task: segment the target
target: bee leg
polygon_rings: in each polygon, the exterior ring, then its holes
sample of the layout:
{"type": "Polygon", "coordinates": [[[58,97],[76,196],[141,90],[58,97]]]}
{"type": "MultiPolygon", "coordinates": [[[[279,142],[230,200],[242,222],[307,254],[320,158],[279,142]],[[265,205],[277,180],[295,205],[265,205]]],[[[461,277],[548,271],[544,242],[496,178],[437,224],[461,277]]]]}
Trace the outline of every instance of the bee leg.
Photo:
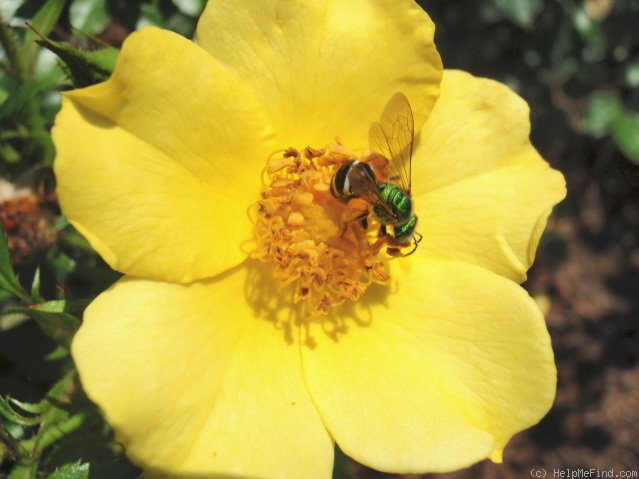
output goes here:
{"type": "Polygon", "coordinates": [[[407,253],[402,256],[408,256],[412,254],[416,251],[418,244],[418,242],[414,240],[413,247],[410,252],[407,253]]]}
{"type": "Polygon", "coordinates": [[[413,247],[411,251],[409,253],[405,254],[405,256],[409,256],[415,252],[419,244],[422,240],[424,236],[416,232],[414,232],[413,239],[413,247]]]}
{"type": "Polygon", "coordinates": [[[342,239],[345,235],[350,225],[352,227],[359,222],[360,227],[367,231],[368,225],[368,211],[364,211],[353,217],[348,215],[342,220],[343,226],[342,232],[340,236],[342,239]]]}
{"type": "Polygon", "coordinates": [[[344,222],[342,224],[342,230],[340,236],[340,238],[344,238],[348,229],[350,223],[344,222]]]}
{"type": "Polygon", "coordinates": [[[364,211],[357,217],[351,222],[351,224],[355,224],[355,223],[359,222],[360,227],[364,229],[365,230],[367,230],[368,226],[368,212],[364,211]]]}

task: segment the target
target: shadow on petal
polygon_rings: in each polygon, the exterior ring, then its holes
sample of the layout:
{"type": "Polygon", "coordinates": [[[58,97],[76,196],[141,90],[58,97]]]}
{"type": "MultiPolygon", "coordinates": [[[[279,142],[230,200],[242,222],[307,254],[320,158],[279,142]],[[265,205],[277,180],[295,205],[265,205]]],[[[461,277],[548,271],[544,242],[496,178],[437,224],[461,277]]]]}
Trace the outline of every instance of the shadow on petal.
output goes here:
{"type": "Polygon", "coordinates": [[[273,277],[273,266],[248,259],[245,264],[247,272],[244,290],[245,299],[254,311],[255,318],[269,322],[283,334],[283,339],[289,344],[294,344],[298,337],[301,344],[312,349],[316,347],[315,335],[322,334],[337,342],[350,332],[351,328],[372,326],[373,320],[373,308],[388,307],[388,297],[391,291],[390,287],[372,283],[358,301],[345,301],[327,315],[311,315],[305,312],[304,302],[295,300],[293,287],[273,277]]]}
{"type": "Polygon", "coordinates": [[[77,111],[84,121],[93,126],[97,128],[104,129],[112,129],[117,127],[118,125],[112,120],[77,102],[74,102],[74,105],[77,111]]]}

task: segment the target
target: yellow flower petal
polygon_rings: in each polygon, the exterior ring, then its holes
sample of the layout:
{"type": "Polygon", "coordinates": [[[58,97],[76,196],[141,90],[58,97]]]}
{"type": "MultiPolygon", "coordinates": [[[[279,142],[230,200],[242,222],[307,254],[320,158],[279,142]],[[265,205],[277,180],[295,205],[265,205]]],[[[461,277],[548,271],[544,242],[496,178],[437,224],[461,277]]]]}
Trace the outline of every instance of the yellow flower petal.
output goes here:
{"type": "Polygon", "coordinates": [[[345,453],[362,463],[384,471],[403,472],[447,471],[465,467],[488,456],[499,462],[502,449],[513,434],[538,422],[551,406],[555,391],[555,370],[549,337],[541,313],[533,300],[517,284],[484,269],[460,262],[430,261],[418,256],[412,256],[392,269],[397,290],[384,297],[367,294],[368,300],[362,302],[359,324],[353,323],[347,333],[335,340],[321,334],[315,334],[316,348],[302,348],[306,383],[328,429],[345,453]]]}
{"type": "Polygon", "coordinates": [[[526,280],[526,273],[533,261],[537,245],[552,205],[563,199],[563,177],[558,172],[551,170],[543,163],[533,164],[520,164],[501,168],[490,173],[473,177],[423,195],[416,200],[420,219],[419,232],[425,236],[419,247],[419,253],[435,257],[460,260],[484,267],[518,282],[526,280]]]}
{"type": "Polygon", "coordinates": [[[310,400],[302,380],[299,347],[295,341],[287,342],[273,323],[255,317],[255,311],[244,298],[248,269],[241,266],[221,276],[219,280],[180,285],[125,278],[97,298],[86,311],[85,321],[73,342],[72,352],[87,394],[103,409],[130,457],[151,472],[187,477],[191,474],[209,478],[216,473],[242,476],[323,479],[330,477],[333,459],[333,444],[310,400]]]}
{"type": "Polygon", "coordinates": [[[428,122],[422,130],[413,163],[413,186],[420,223],[418,230],[424,237],[418,252],[436,257],[461,260],[482,266],[518,282],[524,281],[551,208],[565,196],[565,182],[562,175],[549,167],[530,143],[528,109],[526,103],[505,86],[491,80],[476,78],[466,73],[446,70],[442,81],[440,98],[428,122]]]}
{"type": "Polygon", "coordinates": [[[441,73],[441,61],[433,43],[434,26],[427,14],[412,0],[336,0],[324,1],[306,0],[293,2],[240,0],[234,1],[213,0],[208,3],[197,28],[197,39],[204,48],[228,67],[242,83],[250,86],[267,110],[276,129],[281,146],[324,146],[338,136],[351,148],[365,148],[370,123],[377,119],[385,104],[396,91],[403,91],[410,100],[416,115],[416,125],[420,126],[428,116],[436,99],[441,73]]]}
{"type": "Polygon", "coordinates": [[[105,83],[67,93],[53,131],[57,152],[55,167],[61,204],[65,214],[113,268],[136,276],[173,281],[186,281],[211,276],[240,262],[245,256],[239,245],[252,236],[252,227],[246,215],[247,207],[260,191],[259,171],[273,146],[269,136],[267,119],[254,99],[199,47],[178,35],[148,27],[125,41],[114,76],[105,83]]]}

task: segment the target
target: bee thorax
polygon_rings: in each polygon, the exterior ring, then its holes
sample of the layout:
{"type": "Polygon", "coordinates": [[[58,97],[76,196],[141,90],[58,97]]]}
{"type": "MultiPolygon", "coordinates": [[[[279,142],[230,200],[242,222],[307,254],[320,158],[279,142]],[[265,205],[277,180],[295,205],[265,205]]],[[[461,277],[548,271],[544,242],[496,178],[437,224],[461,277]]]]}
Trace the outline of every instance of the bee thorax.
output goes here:
{"type": "Polygon", "coordinates": [[[380,183],[378,186],[380,194],[384,201],[384,207],[376,206],[373,208],[375,213],[383,223],[394,225],[401,225],[407,222],[411,219],[413,211],[412,201],[410,195],[394,184],[390,183],[380,183]]]}

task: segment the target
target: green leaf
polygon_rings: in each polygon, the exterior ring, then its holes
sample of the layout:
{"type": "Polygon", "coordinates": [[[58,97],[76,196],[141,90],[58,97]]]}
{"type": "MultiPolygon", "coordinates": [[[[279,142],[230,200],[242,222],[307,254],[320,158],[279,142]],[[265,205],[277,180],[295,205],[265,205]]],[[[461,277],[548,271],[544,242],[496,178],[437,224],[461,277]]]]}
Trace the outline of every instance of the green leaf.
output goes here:
{"type": "Polygon", "coordinates": [[[36,305],[17,308],[7,309],[3,314],[21,314],[34,318],[45,334],[58,344],[68,349],[72,339],[80,324],[80,320],[68,312],[71,311],[82,311],[90,300],[54,300],[41,303],[36,305]]]}
{"type": "Polygon", "coordinates": [[[23,410],[32,414],[45,415],[57,404],[66,402],[73,385],[73,381],[75,380],[75,370],[68,373],[56,383],[51,388],[44,399],[37,403],[30,403],[24,402],[14,399],[9,400],[11,403],[16,405],[23,410]]]}
{"type": "Polygon", "coordinates": [[[0,288],[25,301],[29,302],[29,297],[20,284],[15,274],[11,264],[7,238],[3,229],[0,233],[0,288]]]}
{"type": "Polygon", "coordinates": [[[43,302],[44,300],[40,293],[40,268],[38,267],[35,272],[31,287],[31,296],[35,302],[43,302]]]}
{"type": "Polygon", "coordinates": [[[46,415],[38,431],[36,439],[39,447],[44,448],[48,447],[69,435],[80,428],[86,422],[88,413],[81,412],[71,415],[63,408],[55,407],[46,415]]]}
{"type": "Polygon", "coordinates": [[[84,310],[92,300],[88,299],[80,299],[76,300],[53,300],[31,305],[29,309],[47,313],[65,313],[80,312],[84,310]]]}
{"type": "Polygon", "coordinates": [[[72,81],[75,87],[84,87],[105,81],[110,77],[115,67],[119,51],[117,49],[110,47],[88,52],[59,43],[43,37],[38,40],[38,43],[53,52],[63,61],[67,68],[72,81]]]}
{"type": "MultiPolygon", "coordinates": [[[[32,26],[43,35],[48,35],[53,29],[59,19],[65,4],[65,0],[47,0],[45,4],[40,9],[33,18],[32,22],[32,26]]],[[[35,39],[35,35],[31,38],[35,39]]]]}
{"type": "Polygon", "coordinates": [[[592,95],[589,100],[586,109],[582,122],[582,127],[583,131],[594,136],[599,137],[603,136],[609,133],[611,126],[623,111],[621,103],[614,94],[606,92],[599,92],[592,95]]]}
{"type": "Polygon", "coordinates": [[[639,87],[639,58],[638,60],[628,63],[625,67],[625,72],[624,79],[625,83],[628,87],[635,88],[639,87]]]}
{"type": "Polygon", "coordinates": [[[35,459],[31,458],[27,458],[24,462],[16,465],[12,468],[10,473],[7,479],[33,479],[36,475],[37,469],[37,465],[35,459]]]}
{"type": "MultiPolygon", "coordinates": [[[[32,426],[36,425],[40,423],[42,419],[38,416],[34,417],[27,417],[22,415],[17,412],[11,407],[10,403],[15,401],[5,399],[4,397],[0,396],[0,415],[4,417],[8,421],[23,426],[32,426]]],[[[21,408],[20,404],[18,404],[21,408]]]]}
{"type": "Polygon", "coordinates": [[[46,360],[51,361],[61,360],[68,357],[69,355],[69,351],[66,347],[57,346],[52,352],[48,353],[45,357],[46,360]]]}
{"type": "Polygon", "coordinates": [[[0,145],[0,160],[5,163],[10,164],[18,163],[20,161],[21,157],[19,152],[9,144],[0,145]]]}
{"type": "Polygon", "coordinates": [[[634,163],[639,164],[639,115],[635,113],[625,111],[616,117],[612,125],[612,136],[619,149],[634,163]]]}
{"type": "MultiPolygon", "coordinates": [[[[13,89],[16,82],[13,78],[7,75],[0,74],[0,105],[4,103],[9,97],[12,89],[13,89]]],[[[0,65],[2,65],[2,62],[0,62],[0,65]]]]}
{"type": "Polygon", "coordinates": [[[65,0],[48,0],[40,9],[33,18],[31,25],[32,29],[27,31],[24,40],[24,54],[27,60],[28,64],[32,64],[35,60],[35,55],[37,48],[35,41],[39,35],[45,36],[49,34],[58,21],[64,7],[65,0]]]}
{"type": "Polygon", "coordinates": [[[69,273],[75,270],[76,266],[76,261],[64,252],[57,248],[51,248],[47,256],[48,261],[54,269],[60,273],[69,273]]]}
{"type": "MultiPolygon", "coordinates": [[[[52,387],[43,400],[35,404],[0,398],[0,411],[7,419],[4,423],[6,427],[0,426],[0,430],[3,434],[2,441],[14,445],[11,450],[13,466],[8,479],[32,479],[45,476],[44,463],[41,458],[46,454],[47,462],[52,456],[52,452],[60,449],[60,445],[70,438],[77,437],[78,431],[91,426],[97,417],[94,408],[81,407],[76,403],[78,388],[77,376],[74,370],[70,370],[52,387]],[[28,417],[16,412],[12,405],[34,416],[28,417]],[[16,434],[21,429],[25,434],[16,434]]],[[[75,462],[80,455],[67,455],[66,459],[51,463],[49,469],[58,466],[57,471],[45,477],[87,477],[88,466],[75,462]]]]}
{"type": "Polygon", "coordinates": [[[632,161],[639,164],[639,114],[627,110],[614,94],[607,92],[599,92],[592,95],[588,102],[581,126],[583,131],[596,137],[600,137],[610,134],[618,148],[632,161]]]}
{"type": "MultiPolygon", "coordinates": [[[[46,449],[72,434],[86,423],[87,413],[83,411],[75,414],[71,412],[71,395],[75,388],[75,380],[76,376],[74,371],[70,371],[57,383],[53,387],[40,403],[24,405],[34,411],[38,411],[38,419],[39,425],[36,434],[27,439],[23,439],[20,443],[21,457],[18,458],[18,462],[27,462],[37,468],[40,456],[44,453],[46,449]]],[[[28,475],[24,477],[32,478],[36,475],[28,475]]]]}
{"type": "Polygon", "coordinates": [[[35,319],[45,334],[58,344],[63,346],[69,348],[73,337],[80,325],[80,321],[74,316],[65,312],[53,312],[43,311],[32,308],[22,308],[16,311],[21,312],[35,319]]]}
{"type": "Polygon", "coordinates": [[[97,254],[88,241],[74,228],[70,225],[67,227],[60,231],[59,239],[60,243],[67,247],[89,255],[97,255],[97,254]]]}
{"type": "Polygon", "coordinates": [[[10,403],[31,414],[38,415],[43,413],[51,407],[49,403],[45,400],[35,403],[24,402],[13,398],[9,398],[6,400],[10,403]]]}
{"type": "Polygon", "coordinates": [[[79,461],[76,463],[70,464],[66,464],[48,476],[48,479],[89,479],[89,474],[90,464],[86,463],[82,463],[79,461]]]}
{"type": "MultiPolygon", "coordinates": [[[[36,81],[31,81],[21,84],[17,83],[11,86],[9,92],[9,96],[0,106],[0,118],[8,118],[12,117],[25,118],[25,105],[30,102],[37,101],[36,96],[44,92],[57,88],[57,83],[55,77],[53,77],[43,78],[36,81]]],[[[25,138],[30,132],[25,131],[21,133],[25,138]]]]}

